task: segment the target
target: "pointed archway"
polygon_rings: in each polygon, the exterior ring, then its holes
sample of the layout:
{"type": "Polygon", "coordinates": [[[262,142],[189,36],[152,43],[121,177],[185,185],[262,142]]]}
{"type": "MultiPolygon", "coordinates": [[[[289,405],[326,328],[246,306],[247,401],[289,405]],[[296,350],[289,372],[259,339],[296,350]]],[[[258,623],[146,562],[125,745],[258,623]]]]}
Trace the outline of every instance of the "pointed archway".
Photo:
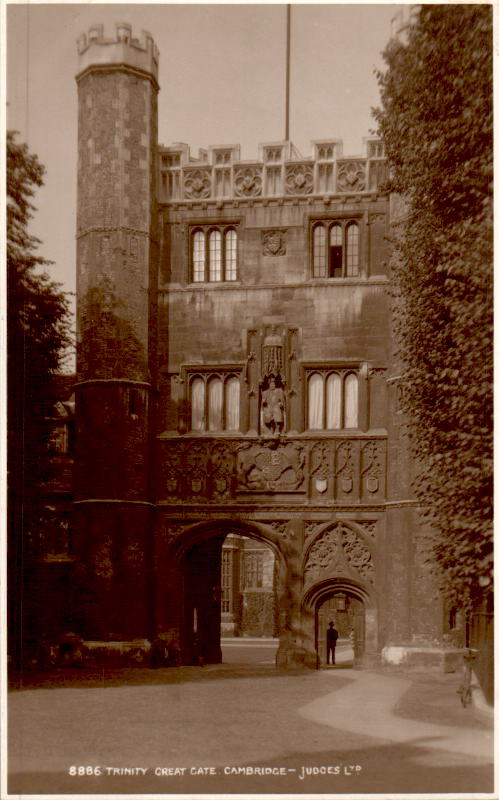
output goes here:
{"type": "Polygon", "coordinates": [[[279,596],[284,594],[283,578],[286,574],[286,557],[282,550],[280,541],[273,531],[261,524],[215,519],[185,527],[170,543],[168,558],[171,567],[170,574],[177,576],[169,594],[169,602],[173,613],[165,613],[173,624],[170,628],[172,635],[178,643],[181,664],[220,663],[222,659],[221,642],[222,587],[221,567],[223,543],[229,533],[262,542],[273,551],[276,562],[276,573],[279,577],[277,592],[279,596]]]}
{"type": "Polygon", "coordinates": [[[313,621],[313,639],[317,669],[326,664],[326,630],[330,621],[334,622],[339,631],[341,638],[350,640],[353,647],[353,665],[358,666],[365,662],[367,653],[371,653],[376,649],[377,633],[377,614],[374,599],[361,584],[345,577],[333,577],[311,586],[305,594],[303,600],[304,610],[313,621]]]}

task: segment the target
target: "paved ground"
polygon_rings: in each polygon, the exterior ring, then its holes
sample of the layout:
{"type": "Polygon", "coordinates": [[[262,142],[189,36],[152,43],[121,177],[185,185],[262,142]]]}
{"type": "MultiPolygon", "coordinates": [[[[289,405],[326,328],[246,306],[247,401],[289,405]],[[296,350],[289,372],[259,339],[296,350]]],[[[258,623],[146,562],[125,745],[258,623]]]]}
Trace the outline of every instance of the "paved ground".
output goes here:
{"type": "Polygon", "coordinates": [[[10,793],[72,794],[155,793],[279,793],[324,794],[391,793],[492,793],[492,730],[469,709],[462,709],[457,696],[458,676],[447,675],[411,677],[348,669],[345,664],[328,670],[279,675],[270,663],[275,646],[271,641],[224,647],[225,664],[201,667],[100,671],[68,670],[29,676],[9,694],[10,793]],[[97,767],[100,775],[71,776],[71,767],[97,767]]]}

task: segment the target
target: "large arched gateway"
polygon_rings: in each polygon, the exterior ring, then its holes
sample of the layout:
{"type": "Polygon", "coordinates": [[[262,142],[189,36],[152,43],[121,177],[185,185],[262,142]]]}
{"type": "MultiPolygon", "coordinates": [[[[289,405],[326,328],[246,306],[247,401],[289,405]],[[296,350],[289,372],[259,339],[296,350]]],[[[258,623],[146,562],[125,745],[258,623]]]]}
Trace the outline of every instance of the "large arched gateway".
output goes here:
{"type": "MultiPolygon", "coordinates": [[[[183,663],[217,663],[222,660],[220,643],[222,608],[222,548],[227,536],[240,536],[261,542],[270,547],[274,553],[277,579],[276,592],[278,609],[285,608],[287,560],[279,539],[271,527],[254,523],[234,522],[216,518],[209,521],[175,528],[175,535],[168,539],[163,556],[169,566],[168,577],[163,582],[159,574],[158,579],[161,588],[158,592],[158,619],[168,621],[163,627],[169,630],[172,642],[176,643],[183,663]],[[175,615],[170,614],[173,607],[175,615]]],[[[286,618],[279,613],[277,632],[286,630],[286,618]]]]}
{"type": "Polygon", "coordinates": [[[160,637],[173,643],[183,662],[220,660],[220,551],[229,533],[255,538],[273,548],[278,567],[280,644],[276,660],[280,667],[319,663],[323,621],[331,612],[355,629],[357,663],[370,658],[435,658],[447,628],[429,577],[417,511],[409,490],[410,472],[397,397],[397,374],[390,337],[388,250],[391,202],[383,187],[386,170],[382,141],[367,138],[363,156],[344,157],[339,139],[315,140],[311,157],[302,158],[289,140],[262,145],[256,161],[242,161],[238,145],[216,146],[192,156],[186,144],[157,145],[158,54],[151,36],[136,40],[128,26],[121,24],[109,39],[97,25],[79,39],[78,330],[77,436],[74,559],[79,592],[78,629],[86,639],[149,640],[160,637]]]}

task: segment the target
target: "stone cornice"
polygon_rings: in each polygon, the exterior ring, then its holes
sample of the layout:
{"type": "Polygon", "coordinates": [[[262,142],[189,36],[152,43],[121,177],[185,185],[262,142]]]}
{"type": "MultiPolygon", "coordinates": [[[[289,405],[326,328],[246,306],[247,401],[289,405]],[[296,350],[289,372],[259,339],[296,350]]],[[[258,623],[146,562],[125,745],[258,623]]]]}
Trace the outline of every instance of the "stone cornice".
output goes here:
{"type": "Polygon", "coordinates": [[[156,505],[157,510],[169,514],[169,518],[177,520],[189,519],[196,515],[204,520],[207,516],[216,516],[221,519],[237,513],[245,516],[252,515],[252,518],[261,518],[262,522],[271,515],[273,519],[279,519],[273,515],[280,513],[287,513],[289,518],[303,517],[307,514],[314,513],[323,514],[338,513],[381,513],[385,511],[385,504],[355,504],[350,505],[344,504],[319,505],[315,504],[277,503],[267,503],[255,502],[244,504],[231,503],[189,504],[173,504],[166,501],[159,501],[156,505]]]}
{"type": "MultiPolygon", "coordinates": [[[[182,435],[177,432],[162,432],[156,436],[156,441],[169,441],[176,440],[180,442],[205,442],[209,440],[216,442],[245,442],[265,443],[276,442],[272,437],[264,437],[258,433],[218,434],[209,431],[204,434],[197,432],[190,432],[182,435]]],[[[295,440],[303,441],[346,440],[364,440],[368,439],[387,440],[387,432],[382,430],[370,431],[353,431],[349,429],[342,429],[335,433],[327,430],[321,431],[319,436],[316,432],[299,432],[281,435],[279,441],[282,445],[295,440]]]]}
{"type": "Polygon", "coordinates": [[[333,214],[336,207],[347,203],[358,204],[368,201],[373,203],[388,200],[389,194],[367,191],[348,194],[326,195],[304,195],[266,196],[247,198],[226,198],[222,199],[208,198],[204,200],[196,199],[186,199],[166,201],[158,201],[158,207],[159,211],[171,210],[180,212],[184,210],[191,214],[193,209],[206,210],[211,210],[215,213],[223,209],[251,208],[256,205],[266,207],[293,206],[310,206],[316,204],[333,207],[329,209],[333,214]]]}
{"type": "Polygon", "coordinates": [[[386,287],[390,282],[386,276],[377,276],[362,278],[337,278],[323,279],[311,278],[301,282],[285,283],[274,283],[244,284],[240,282],[194,283],[183,285],[178,284],[165,286],[158,288],[158,294],[167,294],[184,293],[194,291],[235,291],[243,289],[247,291],[251,290],[258,291],[278,289],[305,288],[324,286],[337,287],[341,286],[386,287]]]}
{"type": "Polygon", "coordinates": [[[76,75],[75,79],[78,84],[88,75],[96,72],[103,73],[121,72],[141,78],[150,82],[157,93],[160,89],[159,84],[155,77],[149,72],[122,62],[118,63],[91,64],[76,75]]]}
{"type": "Polygon", "coordinates": [[[122,385],[126,385],[135,387],[139,387],[147,389],[152,389],[151,383],[143,381],[121,378],[94,378],[75,382],[74,388],[79,388],[92,385],[101,385],[105,384],[122,385]]]}

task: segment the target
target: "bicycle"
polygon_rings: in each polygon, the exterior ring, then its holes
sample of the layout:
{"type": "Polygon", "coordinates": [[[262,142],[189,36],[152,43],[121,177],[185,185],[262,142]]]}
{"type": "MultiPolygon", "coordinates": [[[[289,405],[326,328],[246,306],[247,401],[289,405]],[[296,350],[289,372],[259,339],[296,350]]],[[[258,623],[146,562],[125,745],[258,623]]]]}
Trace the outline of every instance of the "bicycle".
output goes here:
{"type": "Polygon", "coordinates": [[[471,702],[472,696],[472,686],[473,664],[478,652],[479,651],[468,647],[464,657],[465,666],[464,671],[463,682],[457,692],[461,697],[461,703],[465,709],[471,702]]]}

